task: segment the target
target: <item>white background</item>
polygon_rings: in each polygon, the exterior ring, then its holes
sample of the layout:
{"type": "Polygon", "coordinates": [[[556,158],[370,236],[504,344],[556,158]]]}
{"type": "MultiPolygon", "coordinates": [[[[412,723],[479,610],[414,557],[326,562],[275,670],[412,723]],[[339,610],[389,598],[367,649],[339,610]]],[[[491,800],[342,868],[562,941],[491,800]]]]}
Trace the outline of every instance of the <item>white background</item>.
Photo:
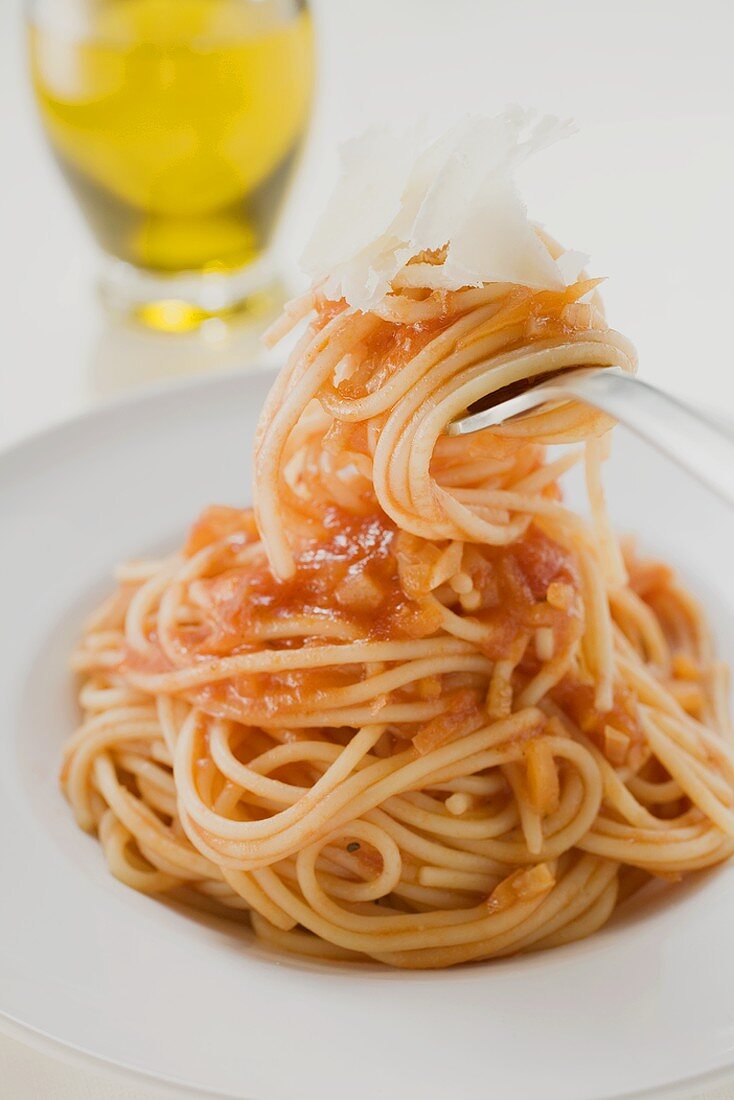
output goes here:
{"type": "MultiPolygon", "coordinates": [[[[418,116],[437,129],[465,112],[491,113],[514,101],[577,119],[581,133],[527,165],[522,180],[531,214],[568,246],[591,253],[591,273],[610,276],[603,293],[611,323],[635,340],[644,377],[734,417],[734,363],[730,354],[734,285],[734,6],[727,0],[585,0],[315,0],[320,52],[318,105],[310,142],[278,243],[286,269],[297,282],[295,261],[334,172],[337,140],[374,123],[411,124],[418,116]]],[[[93,290],[97,258],[81,220],[56,173],[38,129],[27,84],[19,0],[0,0],[0,243],[0,306],[3,325],[0,358],[0,446],[114,394],[180,373],[249,364],[258,354],[251,338],[241,333],[212,341],[147,336],[102,316],[93,290]]],[[[0,1094],[16,1100],[134,1100],[155,1096],[156,1090],[58,1063],[9,1039],[0,1039],[0,1094]]],[[[734,1097],[734,1086],[706,1097],[734,1097]]]]}

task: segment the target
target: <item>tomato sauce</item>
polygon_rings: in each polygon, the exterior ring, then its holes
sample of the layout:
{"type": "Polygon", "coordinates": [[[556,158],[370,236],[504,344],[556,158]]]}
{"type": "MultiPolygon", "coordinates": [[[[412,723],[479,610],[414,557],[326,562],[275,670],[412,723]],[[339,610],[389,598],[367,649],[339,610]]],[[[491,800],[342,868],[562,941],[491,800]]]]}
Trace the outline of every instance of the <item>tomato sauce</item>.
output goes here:
{"type": "MultiPolygon", "coordinates": [[[[282,581],[272,575],[263,550],[255,549],[244,564],[236,556],[258,540],[253,512],[217,506],[206,510],[192,529],[185,549],[189,556],[216,542],[227,540],[212,566],[212,573],[190,583],[187,600],[200,616],[200,621],[180,628],[178,642],[194,661],[270,649],[302,648],[353,641],[402,641],[441,634],[441,612],[430,586],[430,573],[449,543],[432,543],[403,533],[379,510],[364,516],[348,514],[335,507],[325,511],[322,537],[302,537],[295,545],[295,575],[282,581]]],[[[557,652],[581,632],[577,567],[572,555],[532,524],[524,536],[508,547],[467,546],[460,570],[472,580],[472,611],[464,611],[458,596],[451,603],[454,613],[470,617],[488,628],[482,651],[494,661],[505,659],[517,648],[518,639],[542,627],[552,628],[557,652]],[[548,602],[549,588],[565,591],[569,598],[562,607],[548,602]]],[[[190,697],[210,713],[253,721],[297,707],[316,705],[327,693],[359,682],[367,673],[362,664],[244,676],[198,688],[190,697]]],[[[451,730],[438,720],[426,731],[429,743],[452,737],[454,726],[475,728],[487,686],[476,677],[456,675],[423,679],[393,693],[391,702],[453,697],[451,730]]],[[[540,667],[533,645],[528,645],[517,674],[526,681],[540,667]]],[[[130,654],[127,663],[138,666],[138,655],[130,654]]],[[[160,672],[168,665],[161,653],[160,672]]]]}
{"type": "Polygon", "coordinates": [[[607,711],[601,711],[596,708],[594,699],[595,690],[593,685],[581,682],[571,675],[566,675],[551,692],[551,697],[578,727],[582,732],[586,734],[604,751],[605,747],[605,730],[608,725],[628,736],[630,741],[630,747],[641,744],[644,739],[642,729],[639,722],[636,695],[623,685],[615,685],[612,708],[607,711]]]}
{"type": "MultiPolygon", "coordinates": [[[[296,572],[290,580],[275,579],[263,557],[192,584],[192,599],[204,614],[214,633],[228,639],[230,651],[255,642],[262,626],[269,621],[293,618],[313,620],[317,637],[319,621],[343,622],[355,636],[369,641],[426,637],[439,630],[440,618],[429,613],[418,589],[407,591],[401,580],[397,555],[416,557],[413,575],[422,576],[445,547],[402,536],[383,512],[361,517],[330,509],[324,517],[326,539],[304,539],[296,550],[296,572]]],[[[472,616],[493,628],[487,655],[500,660],[518,634],[544,625],[559,629],[568,618],[578,618],[575,606],[565,611],[551,606],[545,598],[551,584],[562,584],[576,592],[579,578],[572,556],[532,524],[524,537],[507,547],[471,546],[463,571],[469,574],[480,600],[472,616]]],[[[188,545],[200,548],[203,537],[239,533],[249,540],[253,513],[226,509],[209,510],[195,526],[188,545]]]]}
{"type": "Polygon", "coordinates": [[[273,576],[264,559],[197,582],[194,591],[195,601],[213,625],[230,638],[232,647],[247,643],[262,625],[270,621],[291,618],[307,618],[315,621],[314,635],[318,635],[318,621],[342,622],[357,636],[366,640],[417,636],[411,628],[420,611],[418,603],[406,596],[400,584],[395,554],[396,527],[382,514],[354,517],[331,508],[324,518],[327,538],[304,540],[296,550],[296,571],[292,579],[279,580],[273,576]]]}
{"type": "MultiPolygon", "coordinates": [[[[580,616],[575,601],[566,609],[555,608],[548,603],[546,597],[551,584],[567,586],[574,594],[579,589],[578,569],[571,555],[532,524],[523,537],[507,547],[480,547],[472,556],[473,569],[467,569],[481,597],[480,605],[473,615],[492,629],[490,641],[483,648],[492,660],[506,659],[518,635],[531,633],[539,627],[550,627],[554,630],[556,650],[564,648],[571,634],[579,630],[580,616]]],[[[528,672],[532,672],[532,654],[525,663],[528,672]]]]}

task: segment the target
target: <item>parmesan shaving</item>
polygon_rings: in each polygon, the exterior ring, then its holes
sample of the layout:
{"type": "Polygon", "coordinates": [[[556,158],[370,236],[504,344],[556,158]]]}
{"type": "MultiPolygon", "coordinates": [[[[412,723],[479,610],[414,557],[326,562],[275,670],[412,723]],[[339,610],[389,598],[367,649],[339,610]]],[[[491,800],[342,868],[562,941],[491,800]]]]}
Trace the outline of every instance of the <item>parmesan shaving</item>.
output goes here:
{"type": "Polygon", "coordinates": [[[404,274],[408,263],[425,253],[443,255],[443,262],[433,264],[431,286],[438,290],[455,290],[492,281],[558,291],[576,280],[588,257],[569,251],[554,260],[537,234],[513,180],[514,171],[527,157],[573,132],[573,125],[550,116],[540,117],[517,107],[492,118],[467,118],[421,151],[417,139],[376,130],[348,143],[342,151],[342,175],[301,261],[305,269],[329,300],[345,299],[352,307],[365,311],[374,309],[391,292],[393,281],[409,283],[404,274]]]}

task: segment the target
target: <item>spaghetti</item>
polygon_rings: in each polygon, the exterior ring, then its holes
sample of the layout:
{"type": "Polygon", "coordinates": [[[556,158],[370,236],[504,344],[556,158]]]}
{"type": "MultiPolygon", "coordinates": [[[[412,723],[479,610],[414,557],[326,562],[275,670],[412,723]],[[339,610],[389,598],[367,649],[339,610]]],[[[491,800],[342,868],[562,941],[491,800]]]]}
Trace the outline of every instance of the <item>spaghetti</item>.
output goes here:
{"type": "Polygon", "coordinates": [[[553,292],[497,282],[450,291],[434,288],[441,251],[415,258],[376,309],[364,313],[314,290],[291,307],[276,335],[304,319],[307,326],[263,411],[255,447],[255,510],[210,507],[193,527],[183,551],[163,561],[131,563],[118,571],[118,589],[88,624],[73,665],[82,675],[83,724],[66,746],[62,781],[80,826],[99,835],[112,874],[139,891],[173,896],[248,920],[259,938],[288,951],[330,959],[374,960],[406,968],[439,967],[563,944],[599,929],[618,903],[652,875],[672,880],[727,858],[734,849],[734,756],[728,742],[725,670],[714,661],[702,613],[668,567],[620,549],[606,518],[600,476],[610,423],[577,403],[548,408],[467,439],[446,436],[446,424],[482,396],[551,371],[589,364],[635,370],[633,349],[607,325],[589,280],[553,292]],[[584,462],[592,514],[589,523],[563,506],[558,480],[578,460],[584,462]],[[581,444],[549,458],[546,446],[581,444]]]}

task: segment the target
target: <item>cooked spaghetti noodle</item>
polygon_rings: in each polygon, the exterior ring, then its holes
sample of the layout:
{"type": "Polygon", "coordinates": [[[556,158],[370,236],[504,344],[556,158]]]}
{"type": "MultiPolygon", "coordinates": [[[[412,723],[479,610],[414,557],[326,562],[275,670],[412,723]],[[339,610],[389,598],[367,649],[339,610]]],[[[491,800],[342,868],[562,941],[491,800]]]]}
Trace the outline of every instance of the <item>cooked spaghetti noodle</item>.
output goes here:
{"type": "Polygon", "coordinates": [[[652,875],[672,880],[727,858],[734,849],[734,756],[728,742],[725,671],[714,659],[702,612],[667,567],[621,550],[607,521],[600,477],[610,423],[577,403],[556,406],[468,438],[448,438],[446,425],[477,399],[551,371],[588,364],[635,370],[634,352],[604,319],[591,281],[552,291],[496,282],[452,291],[434,288],[441,251],[413,259],[376,309],[364,313],[315,289],[291,307],[275,336],[300,321],[306,328],[264,409],[255,445],[255,510],[212,507],[194,525],[183,550],[164,561],[132,562],[118,571],[119,587],[89,623],[73,664],[82,675],[83,725],[67,744],[62,783],[81,827],[97,832],[113,875],[139,891],[172,896],[248,920],[258,938],[287,951],[331,959],[374,960],[405,968],[438,967],[559,945],[598,930],[620,901],[652,875]],[[580,459],[585,465],[592,520],[586,521],[563,506],[558,478],[580,459]],[[556,443],[579,444],[556,455],[545,450],[556,443]]]}

